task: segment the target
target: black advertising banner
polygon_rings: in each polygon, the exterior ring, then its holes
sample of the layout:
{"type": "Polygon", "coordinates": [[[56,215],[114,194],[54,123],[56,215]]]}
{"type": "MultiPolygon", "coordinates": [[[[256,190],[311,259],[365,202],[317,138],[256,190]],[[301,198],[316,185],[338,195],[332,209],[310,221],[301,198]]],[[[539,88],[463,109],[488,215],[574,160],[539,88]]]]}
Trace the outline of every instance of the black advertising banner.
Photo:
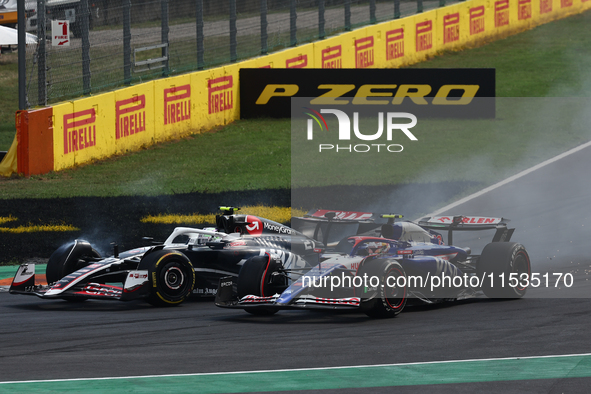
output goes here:
{"type": "Polygon", "coordinates": [[[302,69],[280,69],[258,68],[256,69],[240,69],[240,113],[242,119],[265,117],[282,118],[291,118],[290,101],[292,97],[311,97],[309,105],[338,107],[353,106],[360,112],[367,105],[384,105],[384,111],[412,111],[416,116],[442,118],[495,118],[495,69],[302,69]]]}

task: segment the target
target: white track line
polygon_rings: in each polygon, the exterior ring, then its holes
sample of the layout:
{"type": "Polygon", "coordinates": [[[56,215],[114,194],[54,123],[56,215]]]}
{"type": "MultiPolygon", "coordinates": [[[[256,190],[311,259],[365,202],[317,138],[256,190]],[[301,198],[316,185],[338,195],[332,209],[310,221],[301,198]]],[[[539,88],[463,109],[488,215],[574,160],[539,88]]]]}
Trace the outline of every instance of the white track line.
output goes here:
{"type": "Polygon", "coordinates": [[[521,172],[475,193],[461,199],[422,217],[437,216],[449,210],[487,193],[502,186],[518,179],[541,168],[591,146],[591,141],[590,141],[547,160],[521,172]]]}
{"type": "Polygon", "coordinates": [[[57,379],[47,380],[11,381],[2,381],[0,384],[31,383],[60,382],[79,381],[94,381],[109,380],[132,379],[154,378],[185,377],[246,374],[275,373],[292,372],[313,371],[367,368],[376,368],[406,366],[419,365],[447,364],[454,363],[479,362],[538,359],[579,357],[590,357],[591,353],[584,353],[580,354],[572,354],[554,355],[515,357],[473,359],[451,360],[420,362],[387,364],[367,365],[359,365],[328,367],[287,369],[238,371],[203,373],[152,375],[88,378],[57,379]]]}

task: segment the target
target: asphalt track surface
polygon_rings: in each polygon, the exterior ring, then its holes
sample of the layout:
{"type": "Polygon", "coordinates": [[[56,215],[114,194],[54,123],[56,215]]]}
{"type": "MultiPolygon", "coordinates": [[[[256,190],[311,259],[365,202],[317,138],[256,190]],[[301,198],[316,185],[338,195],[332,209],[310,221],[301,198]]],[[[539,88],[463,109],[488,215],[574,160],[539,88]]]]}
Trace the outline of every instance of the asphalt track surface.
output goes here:
{"type": "MultiPolygon", "coordinates": [[[[124,303],[97,301],[74,304],[63,301],[49,301],[0,293],[0,347],[0,381],[88,378],[292,369],[561,355],[591,354],[591,285],[588,280],[591,263],[588,254],[591,226],[589,222],[591,199],[590,185],[591,149],[586,148],[453,208],[446,214],[508,216],[516,228],[513,240],[521,242],[530,250],[533,272],[572,273],[574,286],[544,287],[529,290],[525,298],[518,300],[471,299],[443,305],[409,307],[396,319],[374,321],[358,313],[325,313],[301,311],[283,311],[272,317],[254,317],[241,311],[220,309],[206,301],[192,301],[175,308],[153,308],[141,302],[124,303]]],[[[591,384],[589,374],[527,374],[518,366],[496,378],[441,384],[446,379],[432,380],[418,373],[414,386],[396,386],[404,375],[393,374],[387,387],[343,388],[302,385],[308,391],[351,393],[410,393],[430,391],[440,393],[587,393],[591,384]]],[[[246,380],[251,383],[257,379],[256,375],[247,375],[246,380]]],[[[199,393],[198,386],[184,389],[199,393]]],[[[358,370],[359,381],[364,379],[363,371],[358,370]]],[[[454,375],[453,368],[441,372],[454,375]]],[[[591,372],[587,357],[585,369],[591,372]]],[[[0,392],[10,386],[0,385],[0,392]]],[[[293,383],[284,389],[294,390],[293,383]]],[[[141,385],[133,388],[141,393],[141,385]]]]}

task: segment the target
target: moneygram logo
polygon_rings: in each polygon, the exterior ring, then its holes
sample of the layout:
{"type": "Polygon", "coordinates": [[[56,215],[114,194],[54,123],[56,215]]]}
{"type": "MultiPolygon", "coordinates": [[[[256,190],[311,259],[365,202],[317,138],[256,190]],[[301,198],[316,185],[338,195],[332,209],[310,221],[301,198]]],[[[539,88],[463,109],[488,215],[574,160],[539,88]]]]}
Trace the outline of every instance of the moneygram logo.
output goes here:
{"type": "Polygon", "coordinates": [[[323,114],[330,114],[335,116],[338,123],[338,133],[337,138],[340,143],[335,144],[319,143],[318,148],[319,153],[330,151],[338,153],[356,153],[381,152],[398,153],[403,151],[403,145],[390,143],[396,138],[403,136],[414,142],[418,140],[410,129],[418,124],[416,116],[410,113],[402,112],[377,112],[378,131],[369,133],[361,129],[359,112],[353,112],[353,122],[347,113],[341,110],[333,109],[322,109],[318,111],[305,107],[305,114],[311,117],[307,122],[307,141],[314,141],[314,128],[329,132],[328,126],[323,114]],[[357,144],[341,142],[354,142],[356,140],[366,142],[357,144]],[[399,122],[404,119],[411,122],[405,123],[399,122]],[[385,133],[385,142],[383,137],[385,133]]]}

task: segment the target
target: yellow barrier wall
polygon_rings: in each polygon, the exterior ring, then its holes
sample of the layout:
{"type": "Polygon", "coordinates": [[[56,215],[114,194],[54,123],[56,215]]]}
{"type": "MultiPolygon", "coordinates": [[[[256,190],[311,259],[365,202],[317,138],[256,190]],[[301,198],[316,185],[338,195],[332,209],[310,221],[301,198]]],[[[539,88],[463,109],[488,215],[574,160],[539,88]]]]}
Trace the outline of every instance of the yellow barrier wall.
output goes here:
{"type": "Polygon", "coordinates": [[[362,28],[323,40],[227,66],[149,82],[111,92],[53,106],[54,156],[54,169],[59,170],[80,164],[137,149],[143,146],[227,124],[240,117],[239,88],[239,68],[372,68],[399,67],[422,61],[443,51],[460,49],[483,41],[502,37],[591,8],[591,0],[472,0],[419,14],[362,28]]]}

